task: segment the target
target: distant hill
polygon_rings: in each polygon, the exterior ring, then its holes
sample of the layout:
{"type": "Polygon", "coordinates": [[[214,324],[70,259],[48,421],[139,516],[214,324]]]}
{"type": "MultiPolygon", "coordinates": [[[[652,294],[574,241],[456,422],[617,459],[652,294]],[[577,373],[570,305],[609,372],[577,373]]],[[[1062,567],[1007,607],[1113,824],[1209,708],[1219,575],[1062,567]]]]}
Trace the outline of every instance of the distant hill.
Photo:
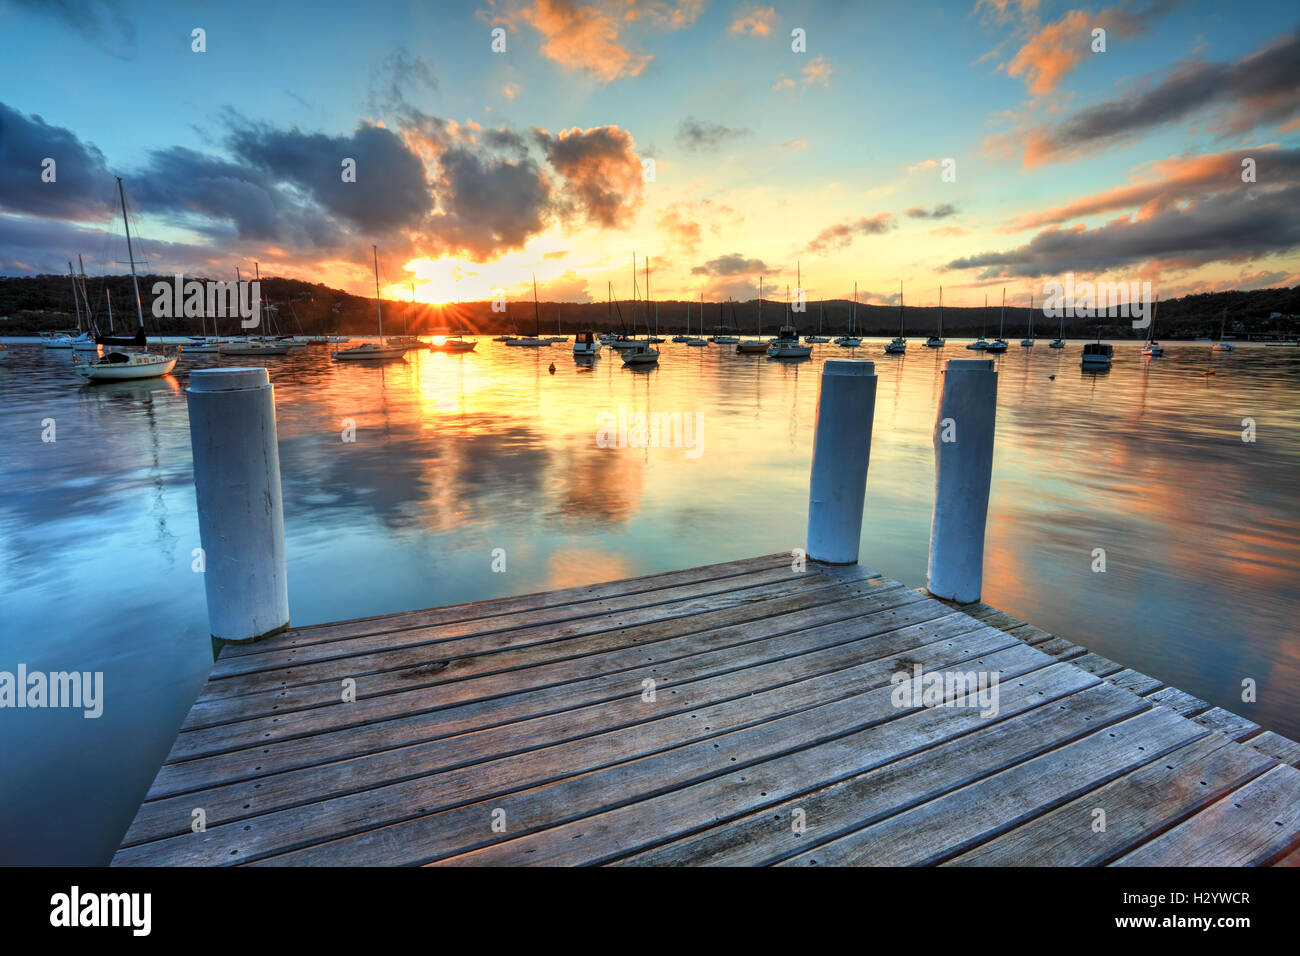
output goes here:
{"type": "MultiPolygon", "coordinates": [[[[1198,294],[1160,302],[1157,326],[1160,339],[1177,339],[1216,335],[1226,307],[1229,337],[1294,338],[1300,330],[1300,287],[1198,294]]],[[[262,295],[272,308],[273,329],[286,334],[368,334],[376,331],[374,298],[360,297],[317,283],[281,278],[262,278],[262,295]]],[[[530,301],[510,301],[505,314],[493,312],[490,301],[437,306],[398,300],[383,300],[385,334],[426,334],[437,329],[461,328],[481,333],[532,332],[535,312],[530,301]]],[[[66,275],[0,278],[0,335],[19,335],[75,327],[71,282],[66,275]]],[[[555,329],[558,308],[564,333],[585,329],[632,329],[629,302],[621,301],[610,311],[605,303],[540,303],[540,329],[544,334],[555,329]]],[[[131,279],[128,275],[90,278],[87,285],[96,324],[107,331],[106,288],[111,292],[116,329],[132,328],[136,321],[131,279]]],[[[748,335],[758,332],[758,302],[754,300],[735,303],[705,303],[705,333],[723,326],[748,335]]],[[[998,307],[990,306],[986,313],[982,308],[944,308],[944,335],[973,336],[983,331],[990,339],[998,332],[998,307]]],[[[173,277],[148,275],[139,278],[147,331],[158,334],[200,334],[198,318],[154,319],[151,310],[153,284],[173,277]]],[[[859,305],[859,327],[863,335],[894,335],[898,329],[897,306],[859,305]]],[[[674,332],[685,328],[687,301],[661,301],[650,309],[652,326],[657,306],[660,331],[674,332]]],[[[906,307],[907,336],[921,339],[937,328],[937,307],[906,307]]],[[[835,299],[825,303],[824,331],[833,335],[847,330],[852,303],[835,299]]],[[[1008,340],[1023,338],[1027,329],[1027,307],[1007,308],[1005,335],[1008,340]]],[[[765,300],[762,309],[762,332],[772,334],[785,318],[785,305],[765,300]]],[[[1107,338],[1144,337],[1126,318],[1100,320],[1107,338]]],[[[1065,319],[1065,336],[1075,338],[1096,335],[1098,319],[1065,319]]],[[[801,333],[815,333],[818,328],[818,303],[809,302],[807,312],[794,318],[801,333]]],[[[1035,336],[1048,339],[1056,335],[1056,323],[1035,312],[1035,336]]],[[[239,332],[237,322],[223,318],[218,333],[239,332]]],[[[699,304],[690,302],[692,327],[699,329],[699,304]]],[[[637,330],[645,330],[644,310],[637,306],[637,330]]]]}

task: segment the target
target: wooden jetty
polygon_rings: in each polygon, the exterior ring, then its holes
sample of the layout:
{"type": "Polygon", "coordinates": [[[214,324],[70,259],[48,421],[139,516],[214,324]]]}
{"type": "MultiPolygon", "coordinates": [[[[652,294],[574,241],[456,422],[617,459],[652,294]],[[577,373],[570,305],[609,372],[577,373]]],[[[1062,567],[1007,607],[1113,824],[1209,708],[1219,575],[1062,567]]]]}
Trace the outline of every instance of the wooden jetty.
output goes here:
{"type": "Polygon", "coordinates": [[[1300,833],[1300,745],[982,604],[955,606],[856,566],[825,566],[781,554],[585,587],[290,630],[255,644],[226,645],[113,861],[115,865],[652,864],[807,864],[1100,865],[1269,864],[1296,857],[1300,833]],[[966,706],[896,706],[891,675],[925,672],[998,672],[997,715],[966,706]],[[205,829],[194,831],[194,810],[203,810],[205,829]]]}
{"type": "Polygon", "coordinates": [[[997,373],[989,360],[953,360],[947,366],[935,431],[936,485],[927,589],[920,592],[858,566],[876,379],[870,362],[828,361],[822,371],[809,498],[808,549],[551,592],[290,629],[273,393],[264,368],[195,370],[188,393],[210,629],[227,643],[116,854],[114,865],[721,864],[1183,865],[1300,863],[1300,744],[980,603],[984,530],[992,462],[997,373]]]}

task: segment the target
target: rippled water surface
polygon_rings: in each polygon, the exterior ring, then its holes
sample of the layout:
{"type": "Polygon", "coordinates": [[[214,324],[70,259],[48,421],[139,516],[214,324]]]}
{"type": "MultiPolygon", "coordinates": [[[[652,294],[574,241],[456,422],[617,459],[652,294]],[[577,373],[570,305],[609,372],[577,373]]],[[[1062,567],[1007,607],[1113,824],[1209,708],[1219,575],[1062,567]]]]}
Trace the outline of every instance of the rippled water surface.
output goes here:
{"type": "MultiPolygon", "coordinates": [[[[913,344],[903,358],[884,355],[875,341],[853,354],[826,344],[801,364],[666,343],[658,370],[634,373],[607,351],[593,365],[576,366],[565,346],[530,351],[481,340],[475,353],[459,356],[422,352],[377,368],[331,362],[322,346],[266,360],[276,391],[293,622],[305,624],[553,588],[789,550],[803,544],[818,370],[825,358],[872,358],[879,377],[861,561],[912,586],[924,585],[933,480],[931,437],[943,361],[974,356],[953,339],[940,353],[913,344]],[[629,410],[700,413],[702,451],[597,447],[597,415],[629,410]],[[506,573],[492,573],[494,548],[506,550],[506,573]],[[345,418],[356,422],[356,443],[340,440],[345,418]]],[[[1001,356],[996,460],[987,536],[984,599],[1008,612],[1291,737],[1300,737],[1298,478],[1300,467],[1300,349],[1240,346],[1233,355],[1212,354],[1206,344],[1169,346],[1165,358],[1144,360],[1135,345],[1118,345],[1114,368],[1105,375],[1082,375],[1077,342],[1061,354],[1042,345],[1001,356]],[[1240,700],[1244,677],[1258,682],[1258,703],[1240,700]],[[1245,418],[1255,420],[1257,441],[1241,440],[1245,418]],[[1096,548],[1106,550],[1106,573],[1092,571],[1096,548]]],[[[0,669],[104,671],[106,708],[98,720],[67,710],[0,710],[0,861],[107,862],[212,664],[201,576],[190,569],[198,543],[184,385],[189,368],[233,361],[205,355],[182,359],[174,379],[86,386],[70,371],[70,354],[13,344],[0,354],[0,669]],[[55,419],[55,442],[41,441],[44,420],[55,419]]]]}

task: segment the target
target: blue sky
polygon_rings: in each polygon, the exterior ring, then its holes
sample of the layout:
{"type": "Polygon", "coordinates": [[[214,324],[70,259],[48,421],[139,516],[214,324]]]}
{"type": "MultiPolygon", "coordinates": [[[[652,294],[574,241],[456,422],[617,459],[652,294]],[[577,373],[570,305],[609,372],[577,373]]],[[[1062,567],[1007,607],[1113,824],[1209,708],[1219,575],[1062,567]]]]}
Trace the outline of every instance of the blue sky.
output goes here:
{"type": "Polygon", "coordinates": [[[0,273],[50,271],[80,250],[95,255],[117,226],[100,206],[43,217],[26,201],[40,186],[27,161],[53,127],[103,155],[100,195],[112,196],[112,174],[125,176],[155,267],[196,271],[257,258],[274,271],[361,289],[370,241],[388,252],[387,283],[416,278],[422,299],[519,289],[532,271],[557,294],[602,299],[606,280],[624,281],[633,251],[652,256],[664,295],[746,295],[763,273],[768,287],[791,284],[801,263],[810,295],[845,295],[857,280],[866,296],[885,302],[902,278],[925,300],[941,282],[952,302],[972,304],[1003,283],[1021,291],[1065,270],[1157,279],[1169,292],[1295,282],[1295,231],[1275,228],[1240,242],[1178,242],[1191,229],[1241,231],[1224,191],[1241,185],[1223,177],[1175,185],[1186,166],[1219,155],[1225,171],[1251,150],[1277,158],[1255,189],[1277,194],[1266,208],[1293,212],[1300,97],[1284,77],[1256,97],[1249,57],[1296,34],[1295,4],[1153,3],[1087,7],[1030,2],[904,4],[574,3],[514,0],[462,4],[119,4],[76,0],[64,4],[0,3],[0,28],[11,41],[0,63],[0,100],[13,114],[0,138],[1,225],[0,273]],[[361,124],[380,124],[424,165],[429,216],[354,217],[329,202],[326,185],[278,160],[300,149],[345,150],[361,124]],[[1140,100],[1189,72],[1234,69],[1246,92],[1105,138],[1066,144],[1046,162],[1028,144],[1061,142],[1064,124],[1140,100]],[[1027,217],[1138,181],[1153,187],[1134,201],[1024,228],[1027,217]],[[177,181],[159,185],[158,152],[178,149],[230,165],[190,198],[178,153],[165,168],[177,181]],[[240,222],[250,190],[294,228],[240,222]],[[232,149],[232,128],[266,146],[254,161],[232,149]],[[1108,27],[1105,53],[1087,51],[1093,23],[1108,27]],[[637,183],[632,172],[648,156],[656,160],[655,182],[637,183]],[[956,158],[956,182],[942,182],[934,162],[956,158]],[[494,24],[507,29],[507,53],[490,52],[494,24]],[[192,28],[207,30],[207,53],[191,52],[192,28]],[[517,140],[485,145],[484,132],[505,128],[517,140]],[[792,53],[790,30],[806,30],[807,53],[792,53]],[[1122,215],[1130,222],[1111,239],[1098,231],[1122,215]],[[1079,244],[1050,256],[1043,246],[1079,244]]]}

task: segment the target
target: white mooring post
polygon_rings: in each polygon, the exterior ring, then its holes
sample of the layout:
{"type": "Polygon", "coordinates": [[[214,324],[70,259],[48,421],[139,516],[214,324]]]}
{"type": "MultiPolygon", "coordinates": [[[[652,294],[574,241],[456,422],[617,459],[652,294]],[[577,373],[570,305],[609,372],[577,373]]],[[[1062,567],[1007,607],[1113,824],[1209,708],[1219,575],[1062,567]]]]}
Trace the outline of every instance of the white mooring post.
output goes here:
{"type": "Polygon", "coordinates": [[[199,527],[204,554],[206,595],[211,635],[223,641],[246,642],[258,640],[289,627],[289,613],[280,472],[273,387],[264,367],[197,369],[191,372],[187,393],[199,527]]]}
{"type": "Polygon", "coordinates": [[[807,545],[807,558],[829,564],[854,564],[858,560],[877,383],[873,362],[853,360],[827,360],[822,369],[812,457],[807,545]]]}
{"type": "Polygon", "coordinates": [[[992,359],[956,359],[947,361],[933,438],[936,464],[935,494],[928,566],[928,590],[937,597],[964,603],[978,601],[981,593],[984,538],[992,469],[997,389],[997,376],[992,359]]]}

